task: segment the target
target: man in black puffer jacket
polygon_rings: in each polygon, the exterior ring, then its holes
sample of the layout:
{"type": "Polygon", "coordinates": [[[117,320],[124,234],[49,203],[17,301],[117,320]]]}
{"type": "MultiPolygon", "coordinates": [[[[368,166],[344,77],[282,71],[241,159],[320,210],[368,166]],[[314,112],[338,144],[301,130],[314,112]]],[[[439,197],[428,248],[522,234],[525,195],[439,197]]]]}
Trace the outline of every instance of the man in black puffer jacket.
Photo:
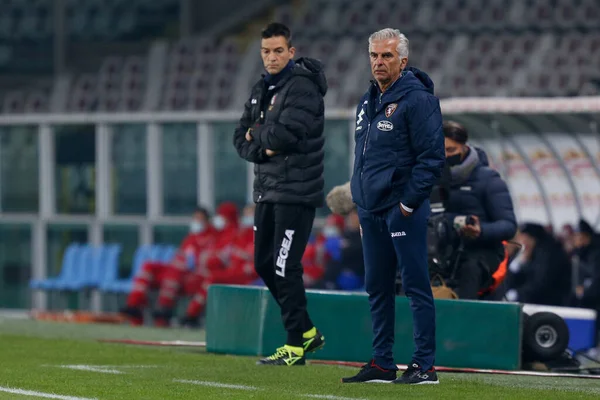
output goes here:
{"type": "Polygon", "coordinates": [[[479,290],[491,284],[492,276],[505,256],[503,242],[510,240],[515,236],[517,227],[512,200],[506,184],[496,171],[488,167],[487,157],[483,151],[468,145],[468,133],[462,125],[452,121],[446,121],[443,125],[447,163],[450,167],[451,180],[448,200],[446,206],[446,212],[450,220],[459,230],[464,246],[464,251],[459,260],[457,272],[458,285],[457,292],[461,299],[477,299],[479,290]],[[466,216],[472,217],[471,224],[466,221],[466,216]]]}
{"type": "Polygon", "coordinates": [[[259,364],[278,365],[301,365],[305,363],[304,353],[314,351],[323,346],[325,338],[315,328],[307,312],[301,260],[311,232],[316,209],[324,205],[324,101],[327,85],[322,64],[315,59],[303,58],[293,61],[295,50],[291,45],[291,33],[285,25],[272,23],[262,33],[261,54],[267,74],[255,84],[233,138],[234,144],[240,157],[254,164],[254,200],[257,204],[255,214],[255,268],[280,306],[283,322],[288,335],[286,344],[273,355],[259,361],[259,364]]]}

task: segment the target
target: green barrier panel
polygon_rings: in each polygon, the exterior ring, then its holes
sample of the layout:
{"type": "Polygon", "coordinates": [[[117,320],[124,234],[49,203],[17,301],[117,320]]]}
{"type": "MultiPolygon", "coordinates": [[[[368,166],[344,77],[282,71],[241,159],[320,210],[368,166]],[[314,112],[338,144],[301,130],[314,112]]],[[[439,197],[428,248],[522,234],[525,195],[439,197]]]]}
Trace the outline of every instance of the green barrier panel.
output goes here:
{"type": "MultiPolygon", "coordinates": [[[[516,370],[520,368],[521,340],[521,305],[513,303],[484,302],[451,300],[436,300],[437,348],[436,365],[448,367],[516,370]]],[[[264,356],[272,353],[286,341],[286,335],[282,325],[279,308],[265,288],[246,286],[214,285],[209,288],[206,331],[208,352],[243,355],[264,356]]],[[[307,295],[309,313],[313,321],[326,337],[326,345],[323,349],[306,357],[327,360],[367,362],[371,357],[371,320],[367,295],[360,293],[309,291],[307,295]]],[[[396,297],[396,324],[394,354],[396,362],[405,364],[410,361],[413,350],[412,316],[408,298],[396,297]]]]}

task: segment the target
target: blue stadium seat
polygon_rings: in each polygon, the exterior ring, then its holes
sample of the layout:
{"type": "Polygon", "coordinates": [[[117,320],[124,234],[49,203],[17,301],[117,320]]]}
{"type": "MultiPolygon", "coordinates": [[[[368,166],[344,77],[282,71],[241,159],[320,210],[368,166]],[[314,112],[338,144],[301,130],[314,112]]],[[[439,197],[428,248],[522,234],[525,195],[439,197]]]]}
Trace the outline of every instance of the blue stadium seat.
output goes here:
{"type": "Polygon", "coordinates": [[[93,246],[86,244],[81,246],[81,248],[76,257],[73,268],[70,275],[67,276],[64,280],[57,282],[57,283],[54,289],[62,291],[77,291],[83,289],[85,285],[86,278],[93,268],[94,264],[94,259],[96,251],[93,246]]]}
{"type": "Polygon", "coordinates": [[[63,256],[61,270],[58,276],[42,280],[31,280],[30,285],[31,289],[52,290],[57,290],[65,282],[71,281],[75,275],[78,262],[80,258],[80,254],[83,248],[81,244],[73,243],[67,247],[63,256]]]}
{"type": "Polygon", "coordinates": [[[118,278],[119,259],[122,249],[121,245],[115,244],[111,244],[103,246],[102,263],[103,267],[99,275],[96,287],[103,289],[108,284],[117,280],[118,278]]]}
{"type": "Polygon", "coordinates": [[[101,286],[102,291],[117,293],[130,293],[134,277],[138,274],[145,262],[150,261],[154,261],[163,262],[165,258],[168,254],[166,250],[163,246],[155,245],[141,245],[135,252],[132,271],[129,277],[125,279],[117,279],[110,281],[105,281],[101,286]]]}
{"type": "Polygon", "coordinates": [[[91,256],[91,263],[82,265],[78,268],[82,269],[83,274],[80,277],[81,289],[89,288],[96,288],[100,281],[104,267],[105,269],[104,261],[104,257],[106,250],[106,246],[91,247],[92,258],[91,256]]]}
{"type": "Polygon", "coordinates": [[[164,247],[160,245],[152,245],[151,248],[150,253],[149,260],[159,262],[163,262],[163,259],[164,247]]]}
{"type": "Polygon", "coordinates": [[[167,245],[163,247],[163,252],[161,258],[162,261],[167,263],[171,261],[175,255],[177,251],[177,247],[167,245]]]}

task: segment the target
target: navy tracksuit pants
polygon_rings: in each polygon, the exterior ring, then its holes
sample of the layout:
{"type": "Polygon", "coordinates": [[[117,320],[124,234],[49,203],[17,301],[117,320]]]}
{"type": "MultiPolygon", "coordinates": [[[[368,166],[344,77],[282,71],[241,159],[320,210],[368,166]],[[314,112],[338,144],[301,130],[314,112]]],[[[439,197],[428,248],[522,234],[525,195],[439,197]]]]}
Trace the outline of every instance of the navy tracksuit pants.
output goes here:
{"type": "Polygon", "coordinates": [[[426,232],[430,206],[427,200],[408,217],[404,217],[398,205],[381,214],[374,214],[358,209],[359,217],[363,233],[362,241],[365,266],[365,286],[368,293],[372,320],[373,338],[373,358],[378,366],[388,369],[396,369],[392,352],[394,341],[395,313],[395,281],[398,265],[400,268],[403,288],[410,301],[413,317],[414,341],[415,349],[412,362],[418,363],[423,370],[428,370],[433,366],[435,357],[435,310],[428,269],[426,232]]]}

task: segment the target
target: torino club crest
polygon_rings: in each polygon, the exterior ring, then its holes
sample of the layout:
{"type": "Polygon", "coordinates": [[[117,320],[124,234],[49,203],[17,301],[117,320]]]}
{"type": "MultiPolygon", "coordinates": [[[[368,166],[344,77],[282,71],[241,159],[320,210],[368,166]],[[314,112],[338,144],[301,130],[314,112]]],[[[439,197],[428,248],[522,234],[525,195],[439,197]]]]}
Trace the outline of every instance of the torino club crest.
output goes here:
{"type": "Polygon", "coordinates": [[[397,104],[396,103],[392,103],[387,106],[385,112],[386,117],[388,118],[394,113],[397,108],[397,104]]]}

